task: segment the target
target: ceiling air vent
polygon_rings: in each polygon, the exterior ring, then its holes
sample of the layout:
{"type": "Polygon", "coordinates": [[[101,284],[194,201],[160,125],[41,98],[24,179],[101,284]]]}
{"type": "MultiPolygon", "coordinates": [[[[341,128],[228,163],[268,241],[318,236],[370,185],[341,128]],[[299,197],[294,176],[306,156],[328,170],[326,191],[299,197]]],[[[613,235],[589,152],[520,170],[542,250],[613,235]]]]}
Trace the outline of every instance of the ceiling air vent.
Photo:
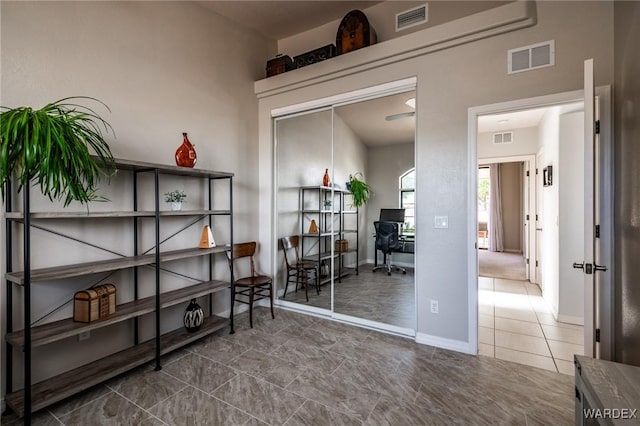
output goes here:
{"type": "Polygon", "coordinates": [[[552,40],[519,48],[512,49],[508,51],[508,74],[511,74],[555,65],[555,42],[552,40]]]}
{"type": "Polygon", "coordinates": [[[493,144],[508,144],[513,143],[513,132],[502,132],[500,133],[494,133],[493,136],[493,144]]]}
{"type": "Polygon", "coordinates": [[[417,25],[428,22],[428,3],[423,5],[415,8],[396,14],[396,32],[417,25]]]}

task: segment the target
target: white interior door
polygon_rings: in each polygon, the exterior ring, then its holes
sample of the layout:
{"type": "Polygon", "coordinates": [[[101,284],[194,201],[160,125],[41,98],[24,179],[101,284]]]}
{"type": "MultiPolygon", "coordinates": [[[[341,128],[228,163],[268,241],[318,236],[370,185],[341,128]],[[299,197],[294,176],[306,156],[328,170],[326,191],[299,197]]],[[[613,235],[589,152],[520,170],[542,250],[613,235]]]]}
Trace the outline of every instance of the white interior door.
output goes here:
{"type": "Polygon", "coordinates": [[[544,294],[542,271],[543,232],[542,224],[543,222],[544,201],[543,192],[543,178],[542,174],[539,170],[540,165],[544,164],[544,153],[541,149],[536,156],[535,181],[535,195],[536,199],[535,208],[535,243],[536,247],[535,270],[535,281],[541,288],[544,294]]]}
{"type": "Polygon", "coordinates": [[[529,183],[530,175],[530,162],[525,160],[523,170],[523,223],[522,235],[523,237],[523,254],[525,261],[527,264],[525,269],[526,273],[526,279],[531,280],[529,260],[531,256],[530,253],[530,239],[529,232],[530,223],[529,219],[530,207],[530,187],[529,183]]]}

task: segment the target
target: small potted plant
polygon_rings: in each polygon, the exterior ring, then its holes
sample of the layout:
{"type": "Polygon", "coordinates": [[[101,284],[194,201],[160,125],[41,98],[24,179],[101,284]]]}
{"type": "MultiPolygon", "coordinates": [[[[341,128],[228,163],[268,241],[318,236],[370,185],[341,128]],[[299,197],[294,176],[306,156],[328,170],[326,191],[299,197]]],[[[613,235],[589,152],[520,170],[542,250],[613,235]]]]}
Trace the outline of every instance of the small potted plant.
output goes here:
{"type": "Polygon", "coordinates": [[[353,200],[353,207],[360,207],[364,205],[368,200],[371,194],[371,189],[369,185],[364,182],[364,178],[362,172],[357,172],[349,175],[349,180],[346,185],[348,190],[351,192],[353,200]]]}
{"type": "Polygon", "coordinates": [[[182,208],[182,204],[187,196],[183,191],[179,190],[175,190],[170,192],[165,193],[165,202],[171,203],[171,211],[180,211],[182,208]]]}

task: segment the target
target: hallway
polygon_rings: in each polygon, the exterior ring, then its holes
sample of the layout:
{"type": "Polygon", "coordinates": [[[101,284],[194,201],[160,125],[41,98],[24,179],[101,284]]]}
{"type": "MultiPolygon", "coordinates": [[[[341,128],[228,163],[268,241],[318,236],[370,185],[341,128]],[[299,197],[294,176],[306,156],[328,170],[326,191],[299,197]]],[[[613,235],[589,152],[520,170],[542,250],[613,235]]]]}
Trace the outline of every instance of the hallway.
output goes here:
{"type": "Polygon", "coordinates": [[[573,376],[573,353],[583,354],[583,327],[555,321],[548,306],[542,297],[540,287],[527,281],[519,281],[496,278],[479,277],[479,354],[500,359],[537,367],[573,376]]]}

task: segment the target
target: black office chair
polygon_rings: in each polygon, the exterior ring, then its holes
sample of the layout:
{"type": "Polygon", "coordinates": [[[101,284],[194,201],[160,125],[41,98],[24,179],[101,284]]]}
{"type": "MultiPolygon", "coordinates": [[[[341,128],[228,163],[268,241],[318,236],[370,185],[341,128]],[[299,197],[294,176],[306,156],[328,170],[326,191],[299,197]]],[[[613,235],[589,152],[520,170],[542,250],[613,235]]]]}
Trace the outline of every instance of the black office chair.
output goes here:
{"type": "Polygon", "coordinates": [[[387,275],[391,275],[392,270],[400,271],[405,275],[407,270],[391,263],[391,254],[394,252],[401,251],[402,247],[402,244],[399,240],[398,223],[394,222],[376,221],[374,223],[376,234],[375,246],[376,250],[380,250],[385,256],[386,261],[385,264],[373,268],[373,272],[379,269],[384,269],[387,271],[387,275]]]}

